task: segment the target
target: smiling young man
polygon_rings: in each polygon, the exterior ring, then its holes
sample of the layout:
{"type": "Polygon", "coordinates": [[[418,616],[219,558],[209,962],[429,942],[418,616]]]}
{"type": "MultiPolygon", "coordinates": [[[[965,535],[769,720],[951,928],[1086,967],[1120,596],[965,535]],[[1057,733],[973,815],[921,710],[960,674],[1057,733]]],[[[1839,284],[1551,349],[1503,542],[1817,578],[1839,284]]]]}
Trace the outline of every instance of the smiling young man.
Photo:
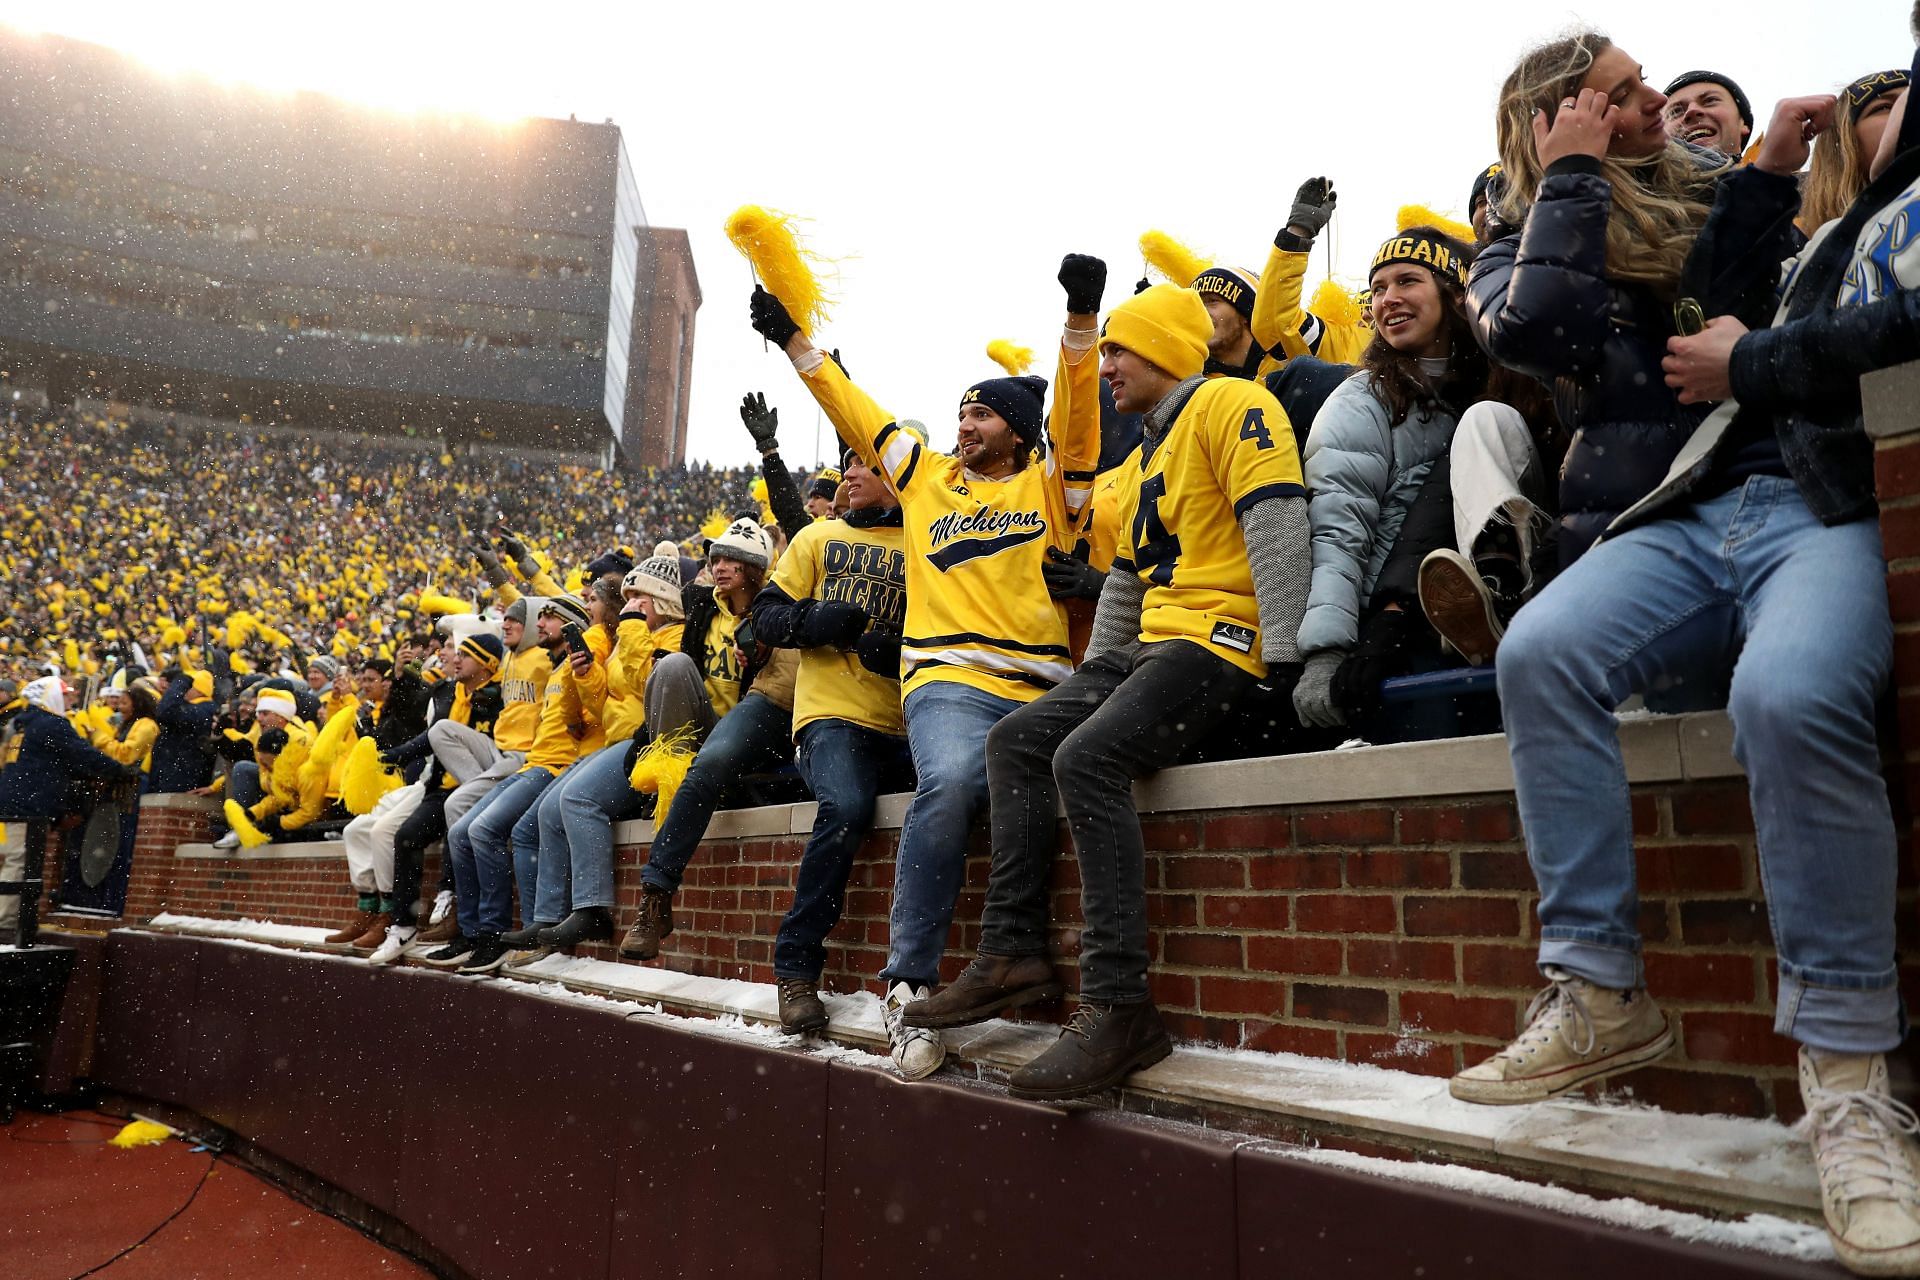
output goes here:
{"type": "Polygon", "coordinates": [[[950,988],[904,1011],[908,1024],[934,1028],[981,1022],[1001,1010],[1051,998],[1062,990],[1048,959],[1048,881],[1058,846],[1058,809],[1064,800],[1079,864],[1085,925],[1080,938],[1081,1003],[1054,1046],[1009,1078],[1014,1097],[1053,1101],[1088,1096],[1165,1057],[1172,1047],[1149,995],[1144,843],[1132,796],[1133,782],[1175,761],[1224,723],[1263,681],[1298,674],[1297,636],[1311,572],[1306,495],[1291,427],[1280,404],[1257,382],[1203,375],[1211,323],[1195,292],[1164,284],[1137,294],[1111,312],[1101,336],[1102,370],[1120,411],[1147,414],[1138,483],[1123,501],[1120,546],[1100,601],[1085,664],[1059,687],[1001,720],[988,735],[986,759],[992,802],[993,863],[978,958],[950,988]]]}
{"type": "Polygon", "coordinates": [[[1694,70],[1675,78],[1666,88],[1663,115],[1667,136],[1738,159],[1743,154],[1753,133],[1754,115],[1746,95],[1732,79],[1715,71],[1694,70]]]}
{"type": "Polygon", "coordinates": [[[751,306],[755,329],[783,349],[842,437],[889,482],[903,507],[907,598],[901,661],[904,721],[919,784],[900,833],[886,967],[886,1018],[896,1066],[910,1080],[932,1073],[945,1058],[938,1032],[906,1026],[901,1012],[934,986],[961,882],[974,816],[986,803],[985,740],[992,726],[1072,673],[1065,610],[1048,592],[1043,572],[1047,550],[1071,546],[1074,517],[1086,500],[1099,450],[1098,361],[1091,357],[1106,267],[1099,259],[1069,254],[1058,275],[1068,299],[1052,413],[1043,415],[1039,378],[993,378],[968,388],[960,399],[956,456],[938,455],[908,433],[803,335],[777,299],[757,289],[751,306]]]}

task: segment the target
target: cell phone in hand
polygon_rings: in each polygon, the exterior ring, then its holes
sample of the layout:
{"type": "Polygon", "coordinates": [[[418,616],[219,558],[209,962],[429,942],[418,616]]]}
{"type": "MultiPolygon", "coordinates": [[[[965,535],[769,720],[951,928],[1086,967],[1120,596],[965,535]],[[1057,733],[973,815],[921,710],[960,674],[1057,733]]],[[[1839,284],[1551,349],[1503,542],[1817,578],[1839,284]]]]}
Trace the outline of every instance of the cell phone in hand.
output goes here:
{"type": "Polygon", "coordinates": [[[575,623],[569,622],[563,625],[562,633],[570,653],[585,654],[590,654],[590,650],[586,641],[583,630],[575,623]]]}

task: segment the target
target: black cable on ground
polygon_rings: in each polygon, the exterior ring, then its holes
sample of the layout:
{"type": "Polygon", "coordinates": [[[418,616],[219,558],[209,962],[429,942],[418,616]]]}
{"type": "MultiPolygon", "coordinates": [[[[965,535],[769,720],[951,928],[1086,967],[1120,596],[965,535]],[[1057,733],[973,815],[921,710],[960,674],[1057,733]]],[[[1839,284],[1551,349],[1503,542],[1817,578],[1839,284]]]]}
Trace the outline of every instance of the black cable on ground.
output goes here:
{"type": "Polygon", "coordinates": [[[220,1159],[220,1153],[212,1152],[207,1166],[186,1200],[163,1220],[139,1239],[104,1261],[73,1276],[69,1280],[82,1280],[97,1274],[148,1242],[181,1216],[195,1201],[208,1180],[213,1169],[220,1159]]]}

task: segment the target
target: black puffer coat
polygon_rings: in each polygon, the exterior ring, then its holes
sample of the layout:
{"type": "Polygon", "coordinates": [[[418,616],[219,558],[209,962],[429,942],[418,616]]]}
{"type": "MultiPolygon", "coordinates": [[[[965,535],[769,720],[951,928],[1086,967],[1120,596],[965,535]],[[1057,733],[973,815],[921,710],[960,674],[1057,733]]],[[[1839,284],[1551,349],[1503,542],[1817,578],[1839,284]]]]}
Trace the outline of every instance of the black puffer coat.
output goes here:
{"type": "Polygon", "coordinates": [[[1480,253],[1469,272],[1468,309],[1478,338],[1494,360],[1550,385],[1558,416],[1572,436],[1560,478],[1560,554],[1563,567],[1578,558],[1618,514],[1655,488],[1709,406],[1682,406],[1665,382],[1661,362],[1674,328],[1671,307],[1642,286],[1612,282],[1605,273],[1605,231],[1611,208],[1611,187],[1591,157],[1567,157],[1549,168],[1520,233],[1495,242],[1480,253]]]}

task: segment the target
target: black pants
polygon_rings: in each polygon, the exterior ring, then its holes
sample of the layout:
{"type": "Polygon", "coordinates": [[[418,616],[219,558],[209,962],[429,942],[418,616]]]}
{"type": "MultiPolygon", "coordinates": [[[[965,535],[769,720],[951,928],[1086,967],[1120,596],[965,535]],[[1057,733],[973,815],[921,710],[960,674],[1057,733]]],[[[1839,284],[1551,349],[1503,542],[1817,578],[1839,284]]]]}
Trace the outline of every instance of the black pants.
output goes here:
{"type": "Polygon", "coordinates": [[[1180,641],[1135,643],[1098,655],[1051,692],[1003,718],[988,734],[986,757],[991,809],[992,862],[980,951],[1012,956],[1046,953],[1049,916],[1046,881],[1057,850],[1057,811],[1063,794],[1082,879],[1081,991],[1084,999],[1101,1003],[1141,1002],[1149,998],[1143,838],[1131,791],[1133,781],[1175,762],[1230,715],[1258,684],[1254,677],[1195,643],[1180,641]]]}
{"type": "Polygon", "coordinates": [[[451,790],[435,790],[427,793],[395,833],[394,852],[393,917],[395,925],[416,926],[416,904],[419,899],[426,847],[446,836],[445,808],[451,790]]]}

